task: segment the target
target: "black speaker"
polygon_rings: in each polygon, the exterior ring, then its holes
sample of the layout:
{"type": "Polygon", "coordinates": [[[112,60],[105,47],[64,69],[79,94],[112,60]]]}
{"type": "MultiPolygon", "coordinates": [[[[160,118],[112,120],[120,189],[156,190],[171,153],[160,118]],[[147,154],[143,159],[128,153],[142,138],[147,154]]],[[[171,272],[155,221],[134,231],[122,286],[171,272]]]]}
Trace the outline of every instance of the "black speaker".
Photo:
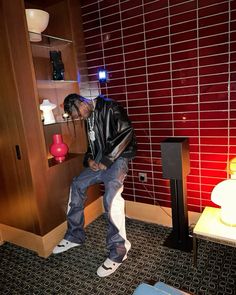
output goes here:
{"type": "Polygon", "coordinates": [[[171,202],[172,210],[172,232],[167,238],[164,243],[165,246],[189,252],[192,250],[192,240],[189,236],[188,225],[187,196],[186,181],[186,177],[190,171],[189,148],[189,143],[188,138],[179,138],[171,137],[173,138],[168,138],[164,141],[160,143],[161,145],[162,169],[163,173],[163,177],[170,179],[171,202]]]}
{"type": "Polygon", "coordinates": [[[176,179],[180,180],[187,176],[188,175],[190,171],[189,148],[189,143],[188,138],[169,138],[162,142],[161,143],[161,152],[162,164],[163,178],[174,179],[176,179]]]}

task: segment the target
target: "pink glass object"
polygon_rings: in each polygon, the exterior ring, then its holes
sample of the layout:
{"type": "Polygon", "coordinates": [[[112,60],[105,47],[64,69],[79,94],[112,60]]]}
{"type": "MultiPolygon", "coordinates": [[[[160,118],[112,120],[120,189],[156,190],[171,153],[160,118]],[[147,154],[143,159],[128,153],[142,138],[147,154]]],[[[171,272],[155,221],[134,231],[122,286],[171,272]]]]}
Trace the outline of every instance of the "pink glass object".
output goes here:
{"type": "Polygon", "coordinates": [[[55,160],[59,162],[63,162],[65,159],[65,157],[68,152],[68,145],[63,142],[62,135],[60,134],[54,134],[53,137],[53,142],[50,147],[50,151],[51,155],[55,158],[55,160]]]}

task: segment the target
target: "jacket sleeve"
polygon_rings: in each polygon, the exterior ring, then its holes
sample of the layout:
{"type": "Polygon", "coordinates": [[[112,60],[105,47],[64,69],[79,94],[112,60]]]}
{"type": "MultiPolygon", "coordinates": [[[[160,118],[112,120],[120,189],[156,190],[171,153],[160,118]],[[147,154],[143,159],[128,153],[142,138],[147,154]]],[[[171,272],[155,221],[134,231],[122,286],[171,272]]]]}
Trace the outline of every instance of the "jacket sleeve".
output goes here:
{"type": "MultiPolygon", "coordinates": [[[[84,167],[88,167],[89,165],[88,166],[88,161],[89,159],[93,159],[93,156],[89,142],[88,143],[88,147],[86,153],[85,153],[83,161],[83,165],[84,167]]],[[[86,132],[87,134],[87,125],[85,125],[86,132]]]]}
{"type": "Polygon", "coordinates": [[[93,159],[93,158],[90,147],[88,145],[88,149],[84,156],[83,162],[83,166],[86,167],[90,166],[88,165],[88,161],[89,159],[93,159]]]}
{"type": "Polygon", "coordinates": [[[125,111],[121,105],[114,104],[108,110],[106,126],[106,146],[102,158],[100,162],[109,168],[112,164],[122,153],[130,143],[132,140],[134,135],[134,131],[130,121],[125,111]]]}

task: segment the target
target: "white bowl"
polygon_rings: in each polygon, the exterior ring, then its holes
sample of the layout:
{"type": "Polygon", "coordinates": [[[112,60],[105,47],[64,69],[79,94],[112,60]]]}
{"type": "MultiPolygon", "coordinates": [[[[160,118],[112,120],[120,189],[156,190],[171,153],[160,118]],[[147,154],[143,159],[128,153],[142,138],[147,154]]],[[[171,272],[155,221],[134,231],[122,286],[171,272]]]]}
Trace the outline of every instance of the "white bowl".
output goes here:
{"type": "Polygon", "coordinates": [[[49,13],[45,11],[38,9],[25,9],[28,29],[30,36],[30,41],[34,42],[38,42],[42,40],[42,38],[41,33],[47,28],[49,20],[49,13]]]}

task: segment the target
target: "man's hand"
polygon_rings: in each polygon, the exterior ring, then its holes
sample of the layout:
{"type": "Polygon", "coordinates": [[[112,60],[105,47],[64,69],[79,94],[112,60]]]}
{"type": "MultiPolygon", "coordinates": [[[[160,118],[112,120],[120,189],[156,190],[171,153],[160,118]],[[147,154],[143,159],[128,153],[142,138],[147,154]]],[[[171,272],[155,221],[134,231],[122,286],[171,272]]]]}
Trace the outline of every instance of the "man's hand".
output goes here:
{"type": "Polygon", "coordinates": [[[104,164],[100,163],[98,165],[99,170],[106,170],[107,168],[104,164]]]}
{"type": "Polygon", "coordinates": [[[99,164],[94,161],[95,160],[89,159],[88,162],[89,167],[94,171],[100,170],[99,169],[99,164]]]}
{"type": "Polygon", "coordinates": [[[88,163],[89,167],[94,171],[101,170],[106,170],[107,168],[104,164],[100,163],[96,163],[94,160],[90,159],[89,158],[88,163]]]}

